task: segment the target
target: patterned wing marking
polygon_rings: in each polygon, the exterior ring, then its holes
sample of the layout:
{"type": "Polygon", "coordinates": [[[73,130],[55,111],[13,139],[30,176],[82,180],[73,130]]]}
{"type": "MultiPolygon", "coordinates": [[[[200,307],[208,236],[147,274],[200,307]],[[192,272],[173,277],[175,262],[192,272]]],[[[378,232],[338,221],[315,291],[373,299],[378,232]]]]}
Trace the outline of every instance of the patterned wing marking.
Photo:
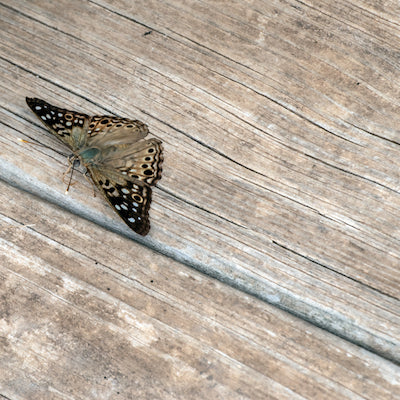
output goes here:
{"type": "Polygon", "coordinates": [[[103,160],[102,159],[103,164],[109,168],[117,169],[122,175],[127,176],[135,180],[138,180],[149,185],[154,185],[161,179],[163,156],[163,149],[161,140],[154,139],[142,140],[124,149],[117,148],[112,151],[108,151],[103,160]]]}
{"type": "Polygon", "coordinates": [[[149,215],[149,211],[151,200],[151,187],[132,180],[119,179],[120,184],[103,175],[99,170],[88,167],[89,172],[97,186],[104,195],[112,207],[116,212],[124,221],[129,227],[139,234],[144,236],[148,233],[150,228],[149,215]]]}
{"type": "Polygon", "coordinates": [[[25,98],[28,105],[34,113],[49,130],[57,137],[66,144],[74,151],[83,146],[87,138],[87,128],[89,124],[89,117],[85,114],[79,113],[56,107],[38,98],[25,98]]]}
{"type": "Polygon", "coordinates": [[[91,144],[96,145],[106,143],[108,146],[116,144],[120,145],[133,143],[145,137],[149,132],[147,125],[137,120],[133,120],[125,118],[121,118],[113,116],[93,116],[88,126],[88,134],[91,139],[91,144]]]}

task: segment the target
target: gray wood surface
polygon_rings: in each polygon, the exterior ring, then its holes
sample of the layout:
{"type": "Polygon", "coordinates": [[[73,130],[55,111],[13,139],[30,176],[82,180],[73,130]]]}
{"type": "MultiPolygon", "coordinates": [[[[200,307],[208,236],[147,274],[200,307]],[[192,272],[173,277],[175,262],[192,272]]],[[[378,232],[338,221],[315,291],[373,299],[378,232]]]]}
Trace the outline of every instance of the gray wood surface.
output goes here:
{"type": "Polygon", "coordinates": [[[1,295],[0,394],[9,399],[78,398],[307,398],[392,399],[400,392],[399,212],[400,200],[398,105],[400,83],[398,59],[400,8],[396,2],[160,1],[4,1],[0,1],[0,139],[1,295]],[[151,213],[152,230],[146,238],[139,237],[123,224],[100,196],[93,197],[91,185],[79,174],[68,197],[61,178],[67,167],[67,149],[40,125],[25,103],[25,96],[39,97],[55,105],[92,114],[109,114],[137,118],[148,124],[153,135],[165,142],[164,176],[154,191],[151,213]],[[21,144],[17,138],[36,141],[50,148],[21,144]]]}

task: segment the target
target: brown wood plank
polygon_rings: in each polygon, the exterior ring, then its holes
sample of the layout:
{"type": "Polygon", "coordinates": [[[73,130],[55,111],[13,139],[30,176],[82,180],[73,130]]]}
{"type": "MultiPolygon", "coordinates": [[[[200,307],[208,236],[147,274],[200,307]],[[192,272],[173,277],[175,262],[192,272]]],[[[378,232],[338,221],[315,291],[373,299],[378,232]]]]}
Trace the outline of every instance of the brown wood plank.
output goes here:
{"type": "Polygon", "coordinates": [[[375,399],[396,398],[396,377],[400,370],[394,364],[290,315],[151,250],[8,185],[0,181],[0,238],[1,262],[0,267],[1,297],[0,391],[8,399],[122,398],[203,399],[299,399],[312,398],[375,399]]]}
{"type": "MultiPolygon", "coordinates": [[[[178,8],[171,2],[134,4],[146,27],[136,23],[127,5],[122,16],[95,3],[71,2],[66,5],[22,1],[3,6],[1,49],[7,57],[2,62],[4,97],[4,123],[54,146],[54,141],[18,117],[34,120],[24,104],[23,95],[40,95],[50,101],[90,112],[109,112],[142,118],[166,144],[166,159],[164,176],[154,200],[152,244],[165,253],[207,272],[396,361],[399,353],[398,250],[397,209],[399,205],[398,184],[398,146],[385,138],[385,132],[396,127],[396,112],[391,102],[395,96],[386,85],[382,75],[382,87],[374,88],[381,80],[369,81],[361,76],[349,78],[350,70],[340,67],[340,61],[359,65],[361,56],[371,64],[376,58],[357,41],[357,52],[344,52],[342,46],[351,45],[346,30],[336,51],[342,54],[332,78],[333,42],[325,43],[326,56],[319,47],[309,48],[312,39],[327,40],[321,31],[326,16],[311,7],[306,15],[294,7],[284,7],[277,11],[281,18],[272,18],[274,9],[248,9],[255,18],[271,18],[271,32],[265,32],[265,21],[255,30],[248,30],[248,23],[237,25],[221,3],[210,5],[201,18],[198,10],[189,5],[180,7],[181,24],[172,27],[178,8]],[[143,36],[148,29],[152,8],[163,16],[151,35],[143,36]],[[197,44],[200,32],[203,38],[202,45],[216,47],[206,51],[197,44]],[[185,37],[176,30],[194,26],[185,37]],[[387,128],[371,135],[378,122],[387,128]],[[254,38],[256,33],[264,38],[261,44],[254,38]],[[113,23],[119,30],[104,30],[113,23]],[[293,63],[287,63],[294,49],[293,63]],[[236,26],[237,34],[229,33],[236,26]]],[[[63,185],[58,179],[63,168],[53,165],[42,150],[34,150],[27,156],[21,147],[12,149],[5,144],[2,156],[10,168],[3,167],[4,179],[17,180],[22,188],[27,173],[34,179],[29,189],[100,222],[100,213],[112,214],[100,199],[88,199],[88,186],[74,191],[74,204],[62,198],[63,185]],[[82,204],[98,210],[92,213],[82,204]]],[[[375,52],[389,51],[387,42],[380,43],[375,52]]],[[[236,16],[243,15],[240,3],[234,3],[236,16]]],[[[331,17],[327,30],[340,22],[331,17]]],[[[14,139],[8,130],[6,141],[14,139]]],[[[383,67],[380,62],[375,68],[379,72],[383,67]]]]}
{"type": "MultiPolygon", "coordinates": [[[[400,363],[399,243],[398,214],[400,196],[398,108],[399,86],[397,37],[400,11],[398,3],[323,1],[319,2],[207,1],[83,1],[3,0],[0,4],[0,179],[70,211],[58,240],[49,229],[49,248],[58,252],[76,222],[75,214],[153,249],[164,256],[198,270],[340,336],[387,359],[400,363]],[[69,196],[64,196],[65,186],[60,179],[67,166],[66,157],[57,153],[67,150],[44,130],[24,103],[26,96],[39,96],[52,103],[90,113],[104,113],[137,118],[149,124],[152,134],[164,141],[166,155],[163,179],[155,190],[151,213],[152,231],[144,240],[128,230],[100,197],[92,198],[92,189],[80,175],[69,196]],[[56,150],[20,145],[16,137],[32,138],[56,150]]],[[[24,254],[18,246],[13,255],[24,266],[35,253],[24,254]]],[[[0,210],[10,218],[6,192],[0,210]]],[[[290,388],[306,398],[315,398],[310,391],[290,388]]],[[[137,250],[138,265],[148,265],[145,256],[137,250]]],[[[238,392],[227,379],[224,383],[237,396],[238,392]]],[[[168,384],[165,379],[160,390],[166,396],[168,384]]],[[[274,393],[278,396],[287,386],[284,382],[274,393]]],[[[182,307],[197,311],[182,298],[182,307]]],[[[72,245],[71,263],[79,251],[72,245]]],[[[194,371],[188,380],[194,382],[197,375],[194,371]]],[[[139,380],[146,380],[147,368],[139,380]]],[[[391,369],[392,385],[397,384],[391,369]]],[[[167,283],[176,288],[174,278],[167,283]]],[[[254,382],[265,380],[254,375],[254,382]]],[[[207,393],[212,386],[201,386],[207,393]]],[[[329,382],[320,383],[327,390],[329,382]]]]}

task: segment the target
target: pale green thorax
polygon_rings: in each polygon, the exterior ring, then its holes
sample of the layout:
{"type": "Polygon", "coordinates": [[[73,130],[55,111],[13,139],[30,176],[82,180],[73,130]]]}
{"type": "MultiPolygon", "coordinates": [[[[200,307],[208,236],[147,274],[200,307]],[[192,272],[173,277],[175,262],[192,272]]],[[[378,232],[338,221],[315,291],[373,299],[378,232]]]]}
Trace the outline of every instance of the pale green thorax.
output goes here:
{"type": "Polygon", "coordinates": [[[90,148],[85,148],[81,151],[78,154],[82,161],[85,165],[92,165],[96,164],[96,162],[100,157],[101,154],[101,150],[95,147],[88,147],[90,148]]]}

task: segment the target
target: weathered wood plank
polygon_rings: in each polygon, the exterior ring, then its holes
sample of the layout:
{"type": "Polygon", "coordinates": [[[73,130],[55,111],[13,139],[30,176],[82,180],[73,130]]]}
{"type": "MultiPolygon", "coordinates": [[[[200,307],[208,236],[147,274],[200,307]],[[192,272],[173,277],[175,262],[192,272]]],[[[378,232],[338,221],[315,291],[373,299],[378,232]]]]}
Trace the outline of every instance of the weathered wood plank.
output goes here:
{"type": "Polygon", "coordinates": [[[101,399],[120,398],[205,399],[298,399],[313,398],[336,399],[377,399],[396,398],[397,379],[400,369],[392,363],[258,300],[180,264],[162,255],[19,190],[0,181],[0,250],[2,255],[0,264],[1,300],[0,389],[3,397],[13,399],[101,399]]]}
{"type": "Polygon", "coordinates": [[[39,95],[51,102],[89,112],[104,112],[137,117],[150,124],[151,130],[166,143],[165,174],[154,197],[152,234],[145,243],[172,257],[268,301],[378,353],[398,361],[400,333],[399,280],[399,149],[397,143],[397,46],[385,39],[395,30],[396,8],[379,14],[374,5],[354,2],[350,9],[359,14],[356,25],[350,24],[347,15],[328,1],[317,7],[307,3],[221,2],[147,2],[123,3],[74,1],[51,3],[39,1],[2,2],[0,43],[3,98],[1,114],[2,128],[1,177],[99,223],[128,234],[100,198],[90,199],[91,188],[79,177],[70,200],[63,197],[64,185],[58,180],[64,170],[63,159],[49,150],[29,149],[16,145],[15,138],[22,133],[61,149],[34,121],[24,103],[24,95],[39,95]],[[380,28],[370,35],[369,27],[378,21],[380,28]]]}

